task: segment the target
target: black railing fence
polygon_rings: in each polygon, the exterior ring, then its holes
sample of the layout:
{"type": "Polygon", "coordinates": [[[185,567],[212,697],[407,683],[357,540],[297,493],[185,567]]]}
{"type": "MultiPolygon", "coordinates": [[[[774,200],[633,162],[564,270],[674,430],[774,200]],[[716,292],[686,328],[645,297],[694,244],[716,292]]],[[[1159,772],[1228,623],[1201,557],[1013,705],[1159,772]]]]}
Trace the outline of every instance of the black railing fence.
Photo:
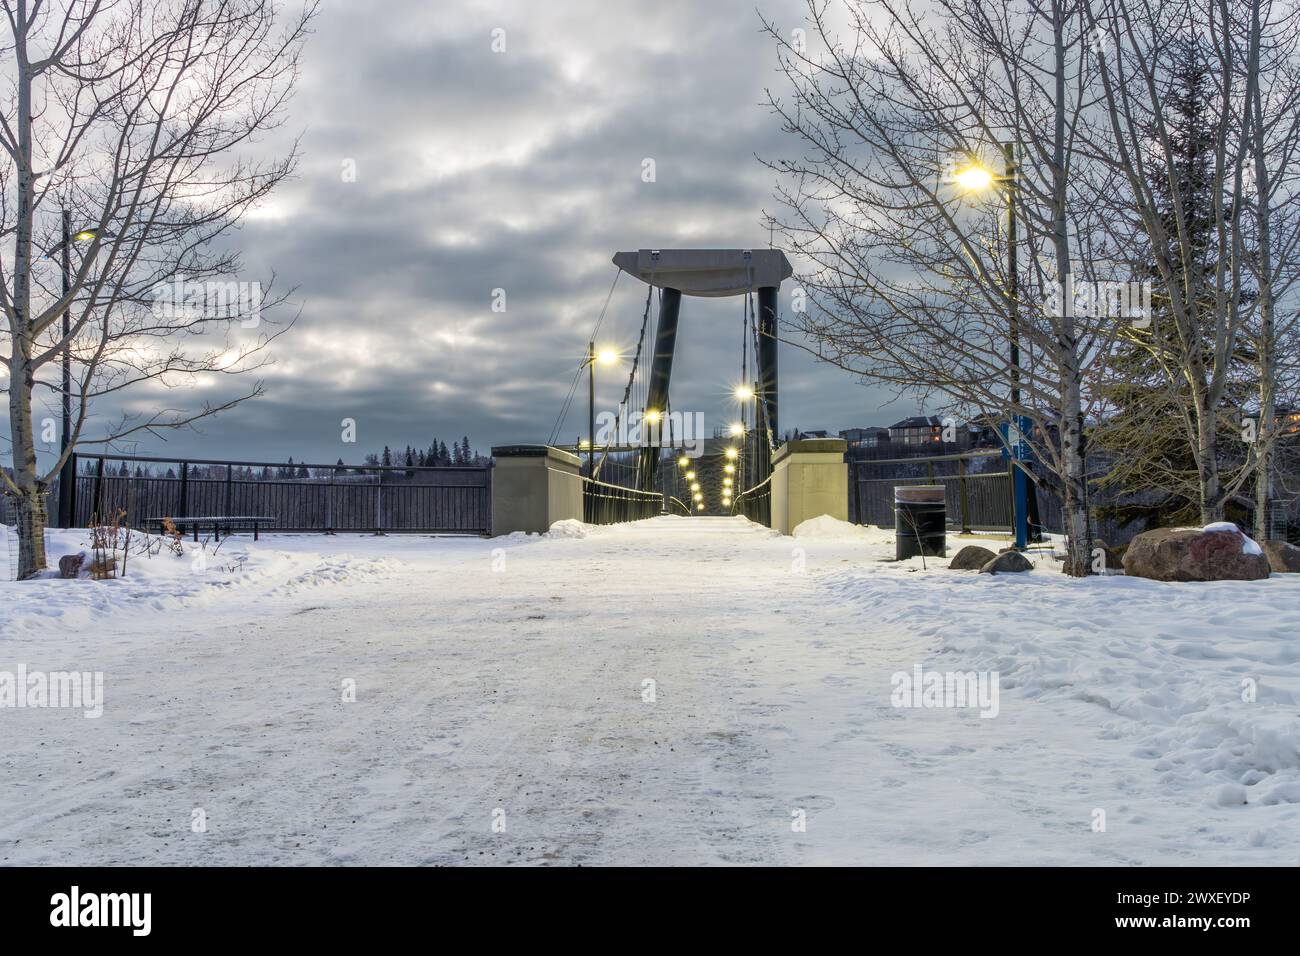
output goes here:
{"type": "MultiPolygon", "coordinates": [[[[140,526],[163,517],[259,516],[269,519],[266,529],[289,532],[411,532],[461,534],[489,534],[491,525],[490,467],[486,466],[440,467],[294,464],[211,460],[173,460],[132,456],[76,456],[76,479],[72,505],[72,526],[87,527],[95,516],[111,518],[122,510],[130,524],[140,526]]],[[[51,520],[57,519],[53,508],[58,496],[51,495],[51,520]]]]}
{"type": "Polygon", "coordinates": [[[899,486],[940,484],[944,487],[948,524],[962,530],[1003,530],[1012,526],[1011,482],[1006,463],[996,450],[960,454],[914,458],[859,460],[849,461],[849,517],[854,523],[892,526],[894,522],[894,488],[899,486]]]}
{"type": "Polygon", "coordinates": [[[732,514],[741,515],[757,523],[771,527],[771,477],[770,475],[760,483],[739,493],[732,501],[732,514]]]}
{"type": "Polygon", "coordinates": [[[660,492],[640,490],[624,486],[583,478],[583,503],[584,521],[590,524],[605,525],[654,517],[663,513],[665,509],[664,495],[660,492]]]}

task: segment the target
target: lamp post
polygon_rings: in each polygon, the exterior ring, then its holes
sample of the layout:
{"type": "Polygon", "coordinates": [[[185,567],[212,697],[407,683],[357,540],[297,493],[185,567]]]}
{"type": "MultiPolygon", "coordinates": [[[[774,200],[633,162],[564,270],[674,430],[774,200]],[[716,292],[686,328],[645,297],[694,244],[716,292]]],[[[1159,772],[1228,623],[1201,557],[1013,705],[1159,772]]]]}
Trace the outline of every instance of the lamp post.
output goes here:
{"type": "Polygon", "coordinates": [[[1026,448],[1024,436],[1027,419],[1019,413],[1021,402],[1020,333],[1018,315],[1018,229],[1016,209],[1019,175],[1014,143],[1009,142],[1002,145],[1004,167],[1002,175],[997,177],[981,164],[973,163],[955,173],[954,179],[967,191],[978,191],[990,187],[996,180],[1005,184],[1006,212],[1009,326],[1010,415],[1006,427],[1005,443],[1010,461],[1013,492],[1013,521],[1016,550],[1023,550],[1028,544],[1030,503],[1028,492],[1028,479],[1022,459],[1026,448]]]}
{"type": "MultiPolygon", "coordinates": [[[[70,333],[71,329],[70,306],[69,302],[62,311],[61,321],[63,341],[62,355],[60,456],[67,455],[60,470],[59,487],[59,525],[64,528],[70,527],[74,518],[72,514],[72,496],[75,471],[71,455],[67,454],[71,439],[71,350],[70,333]]],[[[65,298],[71,290],[71,246],[74,241],[84,241],[96,238],[99,234],[95,228],[82,229],[73,235],[71,229],[71,212],[65,208],[61,210],[61,241],[57,247],[61,252],[62,294],[65,298]]],[[[55,249],[50,249],[45,254],[48,258],[55,249]]]]}
{"type": "Polygon", "coordinates": [[[618,353],[612,349],[604,348],[598,351],[595,346],[594,341],[590,341],[587,358],[583,364],[589,371],[589,390],[588,477],[594,479],[595,453],[595,423],[594,396],[596,385],[596,364],[612,365],[618,361],[618,353]]]}
{"type": "MultiPolygon", "coordinates": [[[[71,526],[73,519],[71,514],[72,484],[75,480],[75,468],[69,450],[71,423],[70,309],[66,303],[62,315],[62,332],[64,345],[62,357],[62,389],[60,454],[66,456],[60,471],[59,504],[60,526],[66,529],[71,526]]],[[[71,213],[65,207],[62,211],[61,259],[62,273],[62,293],[65,298],[69,294],[71,283],[70,249],[71,245],[71,213]]]]}

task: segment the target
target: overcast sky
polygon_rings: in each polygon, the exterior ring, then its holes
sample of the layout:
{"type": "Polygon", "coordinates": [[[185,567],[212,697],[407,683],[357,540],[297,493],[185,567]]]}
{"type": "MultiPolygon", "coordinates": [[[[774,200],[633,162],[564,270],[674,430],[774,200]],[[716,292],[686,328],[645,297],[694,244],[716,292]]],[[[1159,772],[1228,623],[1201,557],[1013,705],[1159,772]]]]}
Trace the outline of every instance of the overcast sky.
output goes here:
{"type": "MultiPolygon", "coordinates": [[[[547,440],[613,276],[612,253],[637,248],[766,246],[761,213],[771,207],[772,177],[754,155],[777,156],[793,147],[762,103],[764,87],[781,88],[774,51],[750,2],[567,0],[563,4],[326,0],[305,54],[305,67],[286,130],[302,134],[300,174],[239,231],[249,279],[275,272],[279,286],[297,286],[298,326],[278,342],[263,397],[189,432],[140,443],[140,453],[280,460],[354,461],[374,449],[470,436],[474,446],[547,440]],[[357,420],[357,445],[342,444],[340,421],[357,420]],[[491,311],[494,288],[506,290],[506,312],[491,311]],[[643,159],[656,162],[656,182],[641,181],[643,159]],[[492,52],[493,30],[504,29],[506,51],[492,52]]],[[[740,376],[741,299],[684,299],[671,391],[674,410],[704,412],[710,425],[735,418],[727,391],[740,376]]],[[[832,429],[890,422],[916,411],[905,402],[882,407],[889,395],[784,345],[780,354],[781,426],[832,429]]],[[[618,284],[601,339],[631,347],[639,327],[646,288],[625,274],[618,284]]],[[[761,3],[784,29],[798,25],[801,2],[761,3]]],[[[561,438],[571,442],[585,427],[585,382],[561,438]]],[[[597,408],[615,406],[625,373],[604,375],[597,408]]],[[[794,282],[781,290],[784,311],[794,282]]]]}

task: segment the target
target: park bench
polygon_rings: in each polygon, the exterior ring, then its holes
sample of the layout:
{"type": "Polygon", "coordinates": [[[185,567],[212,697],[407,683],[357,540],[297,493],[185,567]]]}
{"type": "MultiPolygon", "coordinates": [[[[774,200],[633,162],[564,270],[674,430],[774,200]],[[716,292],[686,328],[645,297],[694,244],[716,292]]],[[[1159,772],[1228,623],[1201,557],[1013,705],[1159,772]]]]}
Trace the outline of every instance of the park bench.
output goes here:
{"type": "Polygon", "coordinates": [[[185,517],[169,516],[150,519],[150,523],[156,525],[160,534],[166,521],[170,520],[175,527],[183,532],[186,527],[191,527],[194,541],[198,542],[200,527],[211,527],[215,541],[220,541],[221,528],[225,528],[228,537],[236,527],[252,528],[254,540],[259,540],[259,525],[274,524],[276,518],[269,516],[189,516],[185,517]]]}

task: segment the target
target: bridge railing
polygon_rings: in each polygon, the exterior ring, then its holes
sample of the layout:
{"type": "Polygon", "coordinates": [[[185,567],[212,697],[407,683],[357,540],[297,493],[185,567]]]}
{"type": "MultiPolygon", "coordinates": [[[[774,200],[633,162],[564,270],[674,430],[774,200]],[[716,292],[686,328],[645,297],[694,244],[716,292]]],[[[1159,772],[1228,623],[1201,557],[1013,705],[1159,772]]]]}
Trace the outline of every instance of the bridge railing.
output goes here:
{"type": "Polygon", "coordinates": [[[75,482],[70,506],[72,527],[83,527],[125,511],[124,521],[140,527],[157,518],[224,515],[265,516],[274,530],[285,532],[327,532],[488,534],[491,526],[491,470],[485,466],[453,466],[443,467],[301,464],[203,459],[176,459],[108,454],[104,455],[74,455],[75,482]]]}
{"type": "Polygon", "coordinates": [[[757,523],[771,527],[771,474],[760,483],[739,493],[732,501],[732,515],[741,515],[757,523]]]}
{"type": "Polygon", "coordinates": [[[585,523],[601,525],[632,521],[658,516],[665,510],[664,494],[657,492],[640,490],[583,477],[583,510],[585,523]]]}
{"type": "Polygon", "coordinates": [[[668,512],[675,515],[688,517],[692,515],[691,509],[685,502],[673,495],[667,495],[665,498],[665,507],[668,512]]]}

